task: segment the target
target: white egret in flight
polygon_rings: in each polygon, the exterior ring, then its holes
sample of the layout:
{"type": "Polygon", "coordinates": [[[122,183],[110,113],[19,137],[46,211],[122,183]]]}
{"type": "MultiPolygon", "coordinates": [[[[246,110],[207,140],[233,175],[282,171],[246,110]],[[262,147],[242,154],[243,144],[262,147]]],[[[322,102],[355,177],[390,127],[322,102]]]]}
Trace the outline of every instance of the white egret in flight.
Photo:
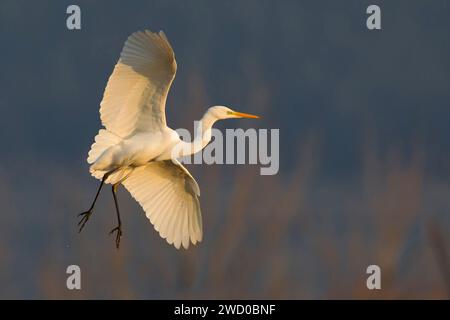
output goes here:
{"type": "Polygon", "coordinates": [[[155,33],[146,31],[134,33],[128,37],[113,72],[108,81],[100,107],[100,116],[104,129],[100,129],[89,152],[87,161],[90,165],[90,173],[101,182],[91,206],[87,211],[80,214],[79,231],[81,231],[92,214],[97,199],[104,184],[112,184],[112,192],[119,225],[109,233],[116,233],[116,245],[118,249],[122,233],[120,216],[116,192],[121,183],[139,203],[161,237],[178,249],[181,245],[185,248],[202,240],[202,221],[199,201],[200,191],[196,181],[188,171],[176,158],[190,155],[202,150],[211,141],[211,128],[216,121],[231,118],[259,118],[256,116],[234,111],[224,106],[214,106],[208,109],[201,120],[192,142],[183,142],[175,131],[166,125],[165,107],[167,95],[176,73],[177,65],[172,48],[163,32],[155,33]]]}

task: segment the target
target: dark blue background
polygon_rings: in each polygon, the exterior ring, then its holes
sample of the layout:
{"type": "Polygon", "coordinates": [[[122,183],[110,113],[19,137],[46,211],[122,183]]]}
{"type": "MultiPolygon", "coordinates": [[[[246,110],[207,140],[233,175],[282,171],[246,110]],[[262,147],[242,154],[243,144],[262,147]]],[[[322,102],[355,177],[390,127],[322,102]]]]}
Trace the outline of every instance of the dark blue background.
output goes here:
{"type": "MultiPolygon", "coordinates": [[[[450,125],[450,5],[449,1],[160,1],[3,1],[0,5],[0,39],[1,43],[0,98],[0,189],[1,229],[0,262],[2,270],[0,297],[72,297],[73,293],[64,289],[65,265],[90,261],[89,279],[109,282],[109,290],[86,286],[83,298],[126,297],[149,298],[210,297],[235,298],[368,297],[364,290],[347,290],[355,271],[362,279],[354,282],[364,284],[366,259],[352,268],[349,245],[360,240],[351,239],[351,231],[366,237],[361,250],[368,253],[367,262],[393,246],[393,240],[376,229],[391,225],[401,211],[408,217],[392,234],[407,233],[391,268],[438,274],[427,238],[428,221],[436,218],[444,234],[449,232],[450,125]],[[178,72],[167,103],[168,124],[174,128],[185,127],[192,130],[192,121],[199,118],[209,105],[223,104],[245,112],[263,115],[261,122],[233,121],[219,124],[219,128],[243,127],[280,128],[280,171],[278,177],[259,177],[257,168],[245,168],[190,166],[200,183],[205,224],[205,241],[192,253],[179,253],[164,243],[125,193],[120,194],[135,219],[135,232],[125,228],[126,246],[117,254],[105,232],[113,222],[110,206],[95,213],[112,219],[107,224],[94,219],[87,234],[75,235],[76,213],[83,211],[91,199],[97,183],[89,175],[85,160],[92,140],[100,126],[98,110],[104,88],[126,38],[132,32],[143,29],[164,30],[176,53],[178,72]],[[280,220],[289,221],[278,245],[266,251],[266,258],[277,265],[261,271],[266,262],[263,258],[255,265],[245,263],[258,274],[242,279],[236,276],[243,267],[234,264],[243,253],[236,248],[267,248],[255,234],[280,220]],[[238,219],[244,219],[241,240],[222,240],[225,247],[232,241],[227,256],[211,243],[226,230],[221,229],[228,216],[224,208],[245,178],[252,174],[253,185],[241,189],[249,194],[229,212],[239,212],[238,219]],[[366,7],[376,3],[382,8],[382,30],[370,31],[366,28],[366,7]],[[81,6],[82,30],[72,31],[66,29],[66,8],[70,3],[81,6]],[[331,250],[336,256],[326,263],[311,243],[320,243],[318,232],[341,249],[331,250]],[[161,268],[186,262],[187,270],[174,269],[165,279],[159,270],[144,270],[154,259],[165,261],[161,268]],[[255,200],[272,201],[274,208],[266,215],[259,215],[255,200]],[[232,268],[219,272],[213,264],[218,253],[232,268]],[[309,204],[300,207],[280,199],[295,199],[297,194],[309,204]],[[241,283],[241,289],[234,291],[225,286],[236,281],[241,283]],[[303,188],[296,189],[295,180],[308,181],[303,188]],[[84,251],[93,246],[97,249],[86,257],[84,251]],[[380,218],[379,210],[385,214],[378,225],[373,221],[380,218]],[[307,228],[310,233],[299,232],[296,226],[307,228]],[[329,279],[336,272],[341,280],[329,279]],[[218,275],[206,276],[205,269],[218,275]],[[254,218],[242,218],[254,211],[254,218]],[[91,271],[97,264],[103,271],[91,271]],[[144,281],[140,273],[151,274],[144,281]],[[423,267],[413,263],[425,260],[423,267]],[[104,256],[101,265],[95,258],[104,256]],[[303,269],[294,266],[306,263],[303,269]]],[[[442,297],[446,292],[438,275],[419,284],[414,280],[397,280],[398,273],[392,271],[393,287],[384,297],[408,297],[410,287],[419,287],[416,297],[442,297]]]]}

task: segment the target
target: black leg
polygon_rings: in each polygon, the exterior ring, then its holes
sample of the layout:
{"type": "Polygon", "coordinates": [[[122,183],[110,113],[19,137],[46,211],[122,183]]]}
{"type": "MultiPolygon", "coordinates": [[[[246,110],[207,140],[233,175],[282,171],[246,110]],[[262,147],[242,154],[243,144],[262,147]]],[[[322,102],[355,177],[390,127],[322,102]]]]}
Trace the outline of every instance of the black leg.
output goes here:
{"type": "Polygon", "coordinates": [[[118,183],[112,186],[112,192],[114,200],[117,216],[118,222],[118,226],[111,230],[109,234],[111,234],[115,232],[117,232],[116,237],[116,248],[119,249],[120,241],[122,236],[121,221],[119,209],[116,192],[117,192],[117,188],[119,185],[119,183],[118,183]]]}
{"type": "Polygon", "coordinates": [[[78,225],[80,227],[79,230],[80,233],[82,229],[83,229],[86,223],[89,219],[92,214],[93,210],[94,207],[104,183],[108,177],[113,171],[110,171],[105,174],[102,179],[99,187],[97,191],[96,195],[92,204],[88,211],[83,212],[78,215],[82,217],[79,222],[78,225]]]}

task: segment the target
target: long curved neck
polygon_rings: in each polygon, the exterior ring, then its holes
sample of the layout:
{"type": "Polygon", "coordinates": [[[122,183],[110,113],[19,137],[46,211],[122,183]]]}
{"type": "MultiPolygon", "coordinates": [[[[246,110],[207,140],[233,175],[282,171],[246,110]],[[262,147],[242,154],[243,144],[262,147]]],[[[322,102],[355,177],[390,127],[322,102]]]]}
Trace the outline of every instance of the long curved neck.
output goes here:
{"type": "Polygon", "coordinates": [[[211,131],[213,125],[218,119],[208,110],[203,116],[201,120],[197,121],[194,129],[195,133],[194,134],[194,138],[192,142],[182,142],[182,146],[181,151],[182,156],[188,156],[196,153],[202,150],[210,141],[212,136],[211,131]]]}

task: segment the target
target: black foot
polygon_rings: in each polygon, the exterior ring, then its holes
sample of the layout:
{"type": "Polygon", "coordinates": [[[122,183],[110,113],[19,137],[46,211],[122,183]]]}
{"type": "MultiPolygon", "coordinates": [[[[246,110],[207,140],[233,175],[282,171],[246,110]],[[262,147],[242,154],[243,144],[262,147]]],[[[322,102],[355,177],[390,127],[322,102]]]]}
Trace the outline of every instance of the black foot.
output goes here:
{"type": "Polygon", "coordinates": [[[79,234],[84,227],[86,223],[89,219],[92,214],[92,210],[88,210],[88,211],[81,213],[77,216],[81,216],[82,217],[79,222],[78,225],[80,227],[79,230],[79,234]]]}
{"type": "Polygon", "coordinates": [[[114,233],[115,232],[117,232],[116,237],[116,248],[119,249],[120,242],[122,235],[121,225],[120,225],[116,227],[109,232],[110,235],[114,233]]]}

